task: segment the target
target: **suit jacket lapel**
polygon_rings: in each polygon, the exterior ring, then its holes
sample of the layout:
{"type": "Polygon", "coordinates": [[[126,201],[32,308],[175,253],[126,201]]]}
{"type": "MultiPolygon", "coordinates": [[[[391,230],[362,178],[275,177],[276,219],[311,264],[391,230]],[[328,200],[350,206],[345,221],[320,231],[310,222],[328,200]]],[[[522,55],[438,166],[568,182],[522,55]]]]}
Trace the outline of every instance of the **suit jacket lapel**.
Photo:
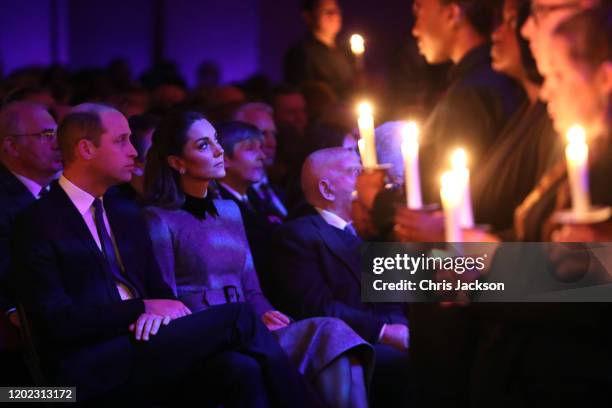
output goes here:
{"type": "Polygon", "coordinates": [[[95,258],[99,266],[99,272],[104,280],[108,282],[107,287],[108,294],[112,298],[116,298],[116,293],[112,292],[114,290],[114,285],[107,272],[105,260],[82,216],[72,202],[60,185],[56,182],[54,182],[48,195],[42,199],[52,200],[54,203],[53,208],[57,210],[56,216],[62,220],[62,226],[72,231],[89,251],[91,256],[95,258]]]}
{"type": "Polygon", "coordinates": [[[35,198],[22,182],[13,175],[7,168],[0,164],[0,179],[5,191],[7,192],[8,197],[12,198],[16,208],[24,208],[35,201],[35,198]]]}
{"type": "Polygon", "coordinates": [[[360,282],[359,263],[353,261],[355,257],[354,249],[349,247],[346,242],[342,240],[339,234],[342,232],[336,228],[331,226],[318,214],[309,216],[316,227],[323,241],[330,251],[333,254],[347,266],[357,281],[360,282]]]}

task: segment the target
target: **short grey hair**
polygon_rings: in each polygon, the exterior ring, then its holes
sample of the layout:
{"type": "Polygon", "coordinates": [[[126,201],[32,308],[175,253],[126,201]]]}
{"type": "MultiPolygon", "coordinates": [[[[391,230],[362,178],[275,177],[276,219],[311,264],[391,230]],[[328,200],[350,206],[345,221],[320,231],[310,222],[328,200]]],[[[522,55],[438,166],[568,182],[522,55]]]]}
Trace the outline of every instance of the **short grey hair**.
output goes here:
{"type": "Polygon", "coordinates": [[[387,122],[375,129],[375,133],[376,149],[379,163],[384,164],[391,164],[392,166],[387,172],[393,183],[401,184],[404,180],[404,167],[403,158],[401,150],[402,138],[402,131],[408,122],[402,121],[387,122]]]}

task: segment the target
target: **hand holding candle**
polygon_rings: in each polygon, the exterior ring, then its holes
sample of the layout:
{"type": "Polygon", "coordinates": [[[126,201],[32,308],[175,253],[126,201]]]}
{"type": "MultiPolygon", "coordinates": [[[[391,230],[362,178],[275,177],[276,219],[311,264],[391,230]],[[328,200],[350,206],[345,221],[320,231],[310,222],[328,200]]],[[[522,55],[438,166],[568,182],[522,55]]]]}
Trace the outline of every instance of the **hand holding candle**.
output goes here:
{"type": "Polygon", "coordinates": [[[366,169],[371,169],[377,167],[377,161],[375,140],[374,127],[374,122],[371,104],[364,102],[358,105],[358,111],[359,115],[358,120],[358,125],[361,138],[358,143],[359,148],[362,160],[363,167],[366,169]]]}
{"type": "Polygon", "coordinates": [[[568,143],[566,149],[567,169],[572,201],[572,210],[576,219],[581,219],[589,212],[590,206],[588,163],[588,156],[589,152],[584,129],[580,126],[572,126],[567,133],[567,139],[568,143]]]}
{"type": "Polygon", "coordinates": [[[408,122],[402,131],[402,135],[403,141],[401,147],[404,163],[404,171],[407,207],[411,209],[419,209],[423,207],[420,182],[419,157],[418,128],[415,122],[408,122]]]}

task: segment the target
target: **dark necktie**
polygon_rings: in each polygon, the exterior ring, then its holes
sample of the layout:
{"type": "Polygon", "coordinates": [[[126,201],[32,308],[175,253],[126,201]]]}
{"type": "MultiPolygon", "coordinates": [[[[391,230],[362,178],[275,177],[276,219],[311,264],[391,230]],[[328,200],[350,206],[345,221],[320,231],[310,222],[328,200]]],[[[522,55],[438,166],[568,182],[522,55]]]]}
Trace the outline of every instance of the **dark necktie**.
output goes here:
{"type": "Polygon", "coordinates": [[[355,229],[352,224],[353,223],[347,223],[344,228],[344,231],[347,232],[356,237],[358,237],[358,235],[355,229]]]}
{"type": "Polygon", "coordinates": [[[48,187],[44,187],[39,191],[38,196],[39,199],[43,197],[49,193],[49,189],[48,187]]]}
{"type": "Polygon", "coordinates": [[[117,258],[113,244],[105,225],[103,216],[104,212],[102,202],[99,198],[95,198],[93,203],[94,211],[94,219],[96,227],[105,259],[107,268],[115,282],[119,282],[126,286],[131,291],[134,296],[138,296],[138,292],[122,273],[121,267],[117,258]]]}

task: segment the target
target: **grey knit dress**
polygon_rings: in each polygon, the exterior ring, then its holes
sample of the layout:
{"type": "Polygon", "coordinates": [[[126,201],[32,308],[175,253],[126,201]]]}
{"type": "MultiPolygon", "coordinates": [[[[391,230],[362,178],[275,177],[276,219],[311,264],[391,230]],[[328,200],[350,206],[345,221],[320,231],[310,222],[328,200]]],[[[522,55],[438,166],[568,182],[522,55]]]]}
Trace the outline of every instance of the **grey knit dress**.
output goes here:
{"type": "MultiPolygon", "coordinates": [[[[274,308],[263,294],[257,277],[239,209],[231,200],[212,200],[218,216],[197,217],[184,209],[171,210],[148,206],[144,211],[154,248],[155,255],[165,280],[173,289],[178,298],[194,312],[216,305],[232,302],[248,302],[259,317],[274,308]]],[[[373,348],[340,319],[323,317],[301,320],[273,332],[284,350],[306,378],[311,380],[332,361],[347,351],[360,358],[366,374],[366,379],[370,378],[374,355],[373,348]]]]}

